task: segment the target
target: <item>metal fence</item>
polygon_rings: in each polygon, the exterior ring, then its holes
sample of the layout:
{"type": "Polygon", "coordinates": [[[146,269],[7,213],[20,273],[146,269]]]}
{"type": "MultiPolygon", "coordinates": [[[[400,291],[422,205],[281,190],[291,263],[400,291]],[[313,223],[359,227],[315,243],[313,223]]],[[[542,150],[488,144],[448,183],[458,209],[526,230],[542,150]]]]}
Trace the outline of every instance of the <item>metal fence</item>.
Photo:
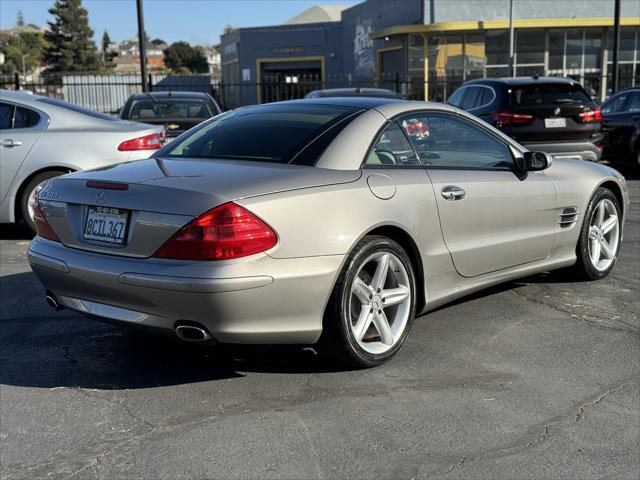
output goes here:
{"type": "MultiPolygon", "coordinates": [[[[427,89],[429,100],[442,102],[468,78],[450,75],[445,78],[430,78],[428,84],[422,80],[404,80],[395,75],[376,80],[356,79],[349,75],[339,75],[322,78],[318,76],[268,76],[258,83],[254,82],[231,83],[213,82],[208,75],[175,76],[149,75],[148,84],[150,91],[198,91],[210,93],[224,111],[249,104],[289,100],[302,98],[311,91],[332,88],[361,87],[383,88],[398,92],[409,100],[423,100],[427,89]]],[[[116,114],[130,95],[143,91],[139,75],[132,74],[90,75],[64,75],[25,81],[17,74],[13,76],[0,76],[0,89],[27,90],[37,94],[61,99],[77,105],[110,114],[116,114]]],[[[571,76],[584,84],[586,90],[596,99],[605,98],[611,93],[607,87],[612,81],[597,74],[571,76]]],[[[640,79],[621,75],[620,80],[621,88],[640,84],[640,79]]]]}

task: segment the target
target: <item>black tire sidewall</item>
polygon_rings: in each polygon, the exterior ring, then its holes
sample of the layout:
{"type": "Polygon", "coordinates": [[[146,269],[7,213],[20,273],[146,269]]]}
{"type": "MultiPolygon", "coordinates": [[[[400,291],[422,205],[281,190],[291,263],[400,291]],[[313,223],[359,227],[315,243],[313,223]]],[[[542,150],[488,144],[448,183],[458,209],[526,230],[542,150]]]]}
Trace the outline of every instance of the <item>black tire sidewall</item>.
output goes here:
{"type": "Polygon", "coordinates": [[[620,227],[622,223],[622,214],[618,200],[611,190],[600,186],[596,191],[589,202],[583,222],[580,234],[580,239],[578,245],[578,261],[587,278],[595,280],[603,278],[607,276],[615,266],[621,245],[621,239],[619,240],[612,263],[606,270],[600,271],[595,268],[592,263],[589,254],[589,230],[593,214],[596,206],[604,199],[610,200],[615,206],[619,221],[620,227]]]}
{"type": "Polygon", "coordinates": [[[57,171],[50,171],[41,173],[32,178],[21,193],[20,204],[20,213],[22,219],[28,227],[35,231],[35,226],[28,213],[28,202],[30,194],[39,184],[45,181],[58,176],[64,175],[67,172],[55,170],[57,171]]]}
{"type": "Polygon", "coordinates": [[[385,237],[371,236],[363,239],[357,246],[343,270],[344,278],[333,300],[338,304],[334,310],[336,314],[334,320],[337,324],[335,333],[341,338],[337,339],[346,351],[348,363],[361,367],[370,367],[384,363],[397,353],[404,343],[409,333],[415,316],[416,294],[414,271],[412,264],[406,253],[398,243],[385,237]],[[349,305],[352,284],[364,261],[373,254],[379,252],[388,252],[393,254],[401,261],[407,272],[409,278],[411,295],[411,301],[409,317],[402,336],[391,349],[381,354],[373,354],[365,350],[359,345],[352,332],[349,305]]]}

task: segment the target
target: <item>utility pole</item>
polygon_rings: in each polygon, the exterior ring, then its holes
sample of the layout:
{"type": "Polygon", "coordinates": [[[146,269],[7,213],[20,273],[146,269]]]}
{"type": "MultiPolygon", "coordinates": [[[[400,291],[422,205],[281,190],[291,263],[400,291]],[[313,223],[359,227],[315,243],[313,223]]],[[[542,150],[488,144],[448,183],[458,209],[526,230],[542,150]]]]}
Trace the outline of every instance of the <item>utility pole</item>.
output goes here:
{"type": "Polygon", "coordinates": [[[509,77],[515,77],[514,58],[514,38],[513,13],[513,4],[514,0],[509,0],[509,77]]]}
{"type": "Polygon", "coordinates": [[[141,83],[143,92],[148,92],[146,60],[146,49],[145,36],[143,12],[142,0],[136,0],[137,10],[138,35],[141,78],[141,83]]]}
{"type": "Polygon", "coordinates": [[[614,20],[613,41],[612,64],[613,71],[612,72],[612,93],[617,92],[619,87],[619,55],[620,33],[620,18],[621,0],[614,0],[614,20]]]}

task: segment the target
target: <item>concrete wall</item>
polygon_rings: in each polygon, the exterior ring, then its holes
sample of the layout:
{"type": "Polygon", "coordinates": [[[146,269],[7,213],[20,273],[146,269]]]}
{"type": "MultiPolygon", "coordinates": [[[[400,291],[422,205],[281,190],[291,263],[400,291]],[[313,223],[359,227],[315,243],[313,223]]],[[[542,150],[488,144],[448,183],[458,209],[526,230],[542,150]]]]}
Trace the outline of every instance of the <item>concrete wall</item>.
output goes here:
{"type": "MultiPolygon", "coordinates": [[[[614,0],[514,0],[514,18],[521,19],[560,18],[595,18],[612,17],[614,12],[614,0]]],[[[424,23],[433,23],[463,21],[509,19],[509,0],[471,0],[465,1],[453,0],[424,0],[424,23]]],[[[622,0],[621,15],[625,17],[640,17],[640,0],[622,0]]]]}

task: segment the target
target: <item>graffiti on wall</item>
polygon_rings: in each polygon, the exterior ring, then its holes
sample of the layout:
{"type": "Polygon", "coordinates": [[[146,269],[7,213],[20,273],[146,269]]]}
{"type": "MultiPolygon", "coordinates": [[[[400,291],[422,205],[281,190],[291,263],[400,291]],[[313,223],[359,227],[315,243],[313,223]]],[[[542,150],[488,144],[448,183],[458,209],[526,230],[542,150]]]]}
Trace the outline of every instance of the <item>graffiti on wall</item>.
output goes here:
{"type": "Polygon", "coordinates": [[[372,19],[366,19],[364,20],[358,20],[355,31],[354,44],[354,62],[355,66],[354,70],[356,75],[369,77],[373,75],[375,71],[375,64],[374,57],[373,42],[369,35],[373,32],[372,19]]]}

